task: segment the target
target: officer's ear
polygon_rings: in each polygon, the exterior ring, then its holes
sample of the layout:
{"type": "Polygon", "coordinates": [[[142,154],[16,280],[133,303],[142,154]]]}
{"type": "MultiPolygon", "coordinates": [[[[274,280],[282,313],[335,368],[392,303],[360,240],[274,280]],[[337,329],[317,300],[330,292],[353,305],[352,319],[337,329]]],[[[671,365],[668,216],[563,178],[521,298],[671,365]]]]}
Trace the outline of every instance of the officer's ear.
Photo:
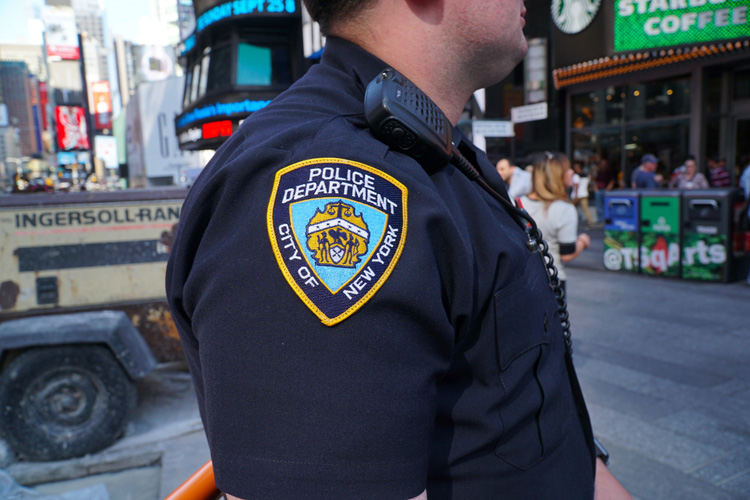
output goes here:
{"type": "MultiPolygon", "coordinates": [[[[421,21],[427,24],[434,25],[440,24],[443,20],[445,13],[445,2],[450,0],[401,0],[406,3],[413,14],[421,21]]],[[[463,2],[467,0],[459,0],[463,2]]]]}

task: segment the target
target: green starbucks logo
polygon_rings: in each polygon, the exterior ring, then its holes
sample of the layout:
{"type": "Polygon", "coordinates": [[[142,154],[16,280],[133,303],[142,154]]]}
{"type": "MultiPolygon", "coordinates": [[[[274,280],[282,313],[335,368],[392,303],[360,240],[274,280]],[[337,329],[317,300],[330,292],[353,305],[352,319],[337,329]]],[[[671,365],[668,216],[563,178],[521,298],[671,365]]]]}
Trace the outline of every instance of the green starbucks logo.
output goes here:
{"type": "Polygon", "coordinates": [[[569,34],[575,34],[580,32],[590,25],[597,13],[601,4],[601,0],[553,0],[551,6],[552,17],[555,24],[562,32],[569,34]]]}

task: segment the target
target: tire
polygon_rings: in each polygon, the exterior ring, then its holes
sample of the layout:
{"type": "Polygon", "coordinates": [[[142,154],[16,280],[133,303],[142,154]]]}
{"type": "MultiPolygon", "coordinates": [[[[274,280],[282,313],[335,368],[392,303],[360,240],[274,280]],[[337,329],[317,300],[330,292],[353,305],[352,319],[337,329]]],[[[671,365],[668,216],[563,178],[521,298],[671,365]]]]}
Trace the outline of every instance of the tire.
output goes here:
{"type": "Polygon", "coordinates": [[[65,459],[99,451],[111,444],[122,435],[129,416],[136,403],[136,386],[105,346],[82,344],[75,345],[33,348],[16,357],[0,376],[0,430],[19,456],[26,459],[44,461],[65,459]]]}

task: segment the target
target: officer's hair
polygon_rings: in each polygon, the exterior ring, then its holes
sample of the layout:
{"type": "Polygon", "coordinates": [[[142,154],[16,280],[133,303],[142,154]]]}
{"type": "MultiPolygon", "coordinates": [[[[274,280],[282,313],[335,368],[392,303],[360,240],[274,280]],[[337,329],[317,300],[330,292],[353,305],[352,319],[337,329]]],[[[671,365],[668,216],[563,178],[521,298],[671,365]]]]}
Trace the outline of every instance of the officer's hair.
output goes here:
{"type": "Polygon", "coordinates": [[[324,34],[328,34],[335,23],[341,22],[353,19],[365,9],[378,0],[303,0],[306,7],[312,19],[320,24],[321,30],[324,34]]]}
{"type": "Polygon", "coordinates": [[[569,199],[564,181],[566,171],[570,169],[571,165],[569,160],[565,154],[558,152],[545,152],[537,157],[533,164],[532,179],[533,192],[547,205],[554,201],[558,200],[569,201],[569,199]]]}

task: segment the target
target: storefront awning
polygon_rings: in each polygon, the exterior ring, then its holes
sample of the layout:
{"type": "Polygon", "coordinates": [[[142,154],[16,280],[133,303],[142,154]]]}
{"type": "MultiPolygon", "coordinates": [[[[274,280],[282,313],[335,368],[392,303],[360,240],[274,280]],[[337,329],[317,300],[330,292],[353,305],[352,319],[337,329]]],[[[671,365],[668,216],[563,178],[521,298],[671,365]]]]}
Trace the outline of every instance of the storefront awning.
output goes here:
{"type": "Polygon", "coordinates": [[[588,61],[553,70],[554,85],[556,89],[606,78],[615,77],[626,74],[701,59],[745,52],[750,56],[750,40],[746,40],[671,49],[665,49],[611,56],[588,61]]]}

